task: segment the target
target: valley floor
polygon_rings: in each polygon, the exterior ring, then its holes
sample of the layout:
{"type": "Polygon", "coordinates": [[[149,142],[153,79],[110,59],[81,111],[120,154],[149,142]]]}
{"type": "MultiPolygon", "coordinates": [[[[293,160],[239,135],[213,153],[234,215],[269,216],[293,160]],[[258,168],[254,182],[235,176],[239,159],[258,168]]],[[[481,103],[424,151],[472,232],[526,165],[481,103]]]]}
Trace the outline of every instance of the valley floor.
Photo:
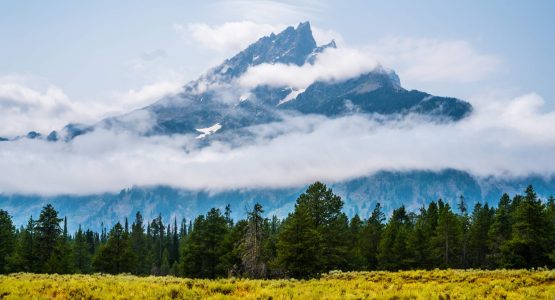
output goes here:
{"type": "Polygon", "coordinates": [[[548,271],[504,270],[489,271],[473,270],[435,270],[431,271],[370,272],[333,272],[324,276],[320,279],[304,280],[267,280],[227,279],[211,280],[168,277],[139,277],[128,275],[53,275],[18,273],[0,277],[0,299],[431,299],[555,299],[555,270],[548,271]]]}

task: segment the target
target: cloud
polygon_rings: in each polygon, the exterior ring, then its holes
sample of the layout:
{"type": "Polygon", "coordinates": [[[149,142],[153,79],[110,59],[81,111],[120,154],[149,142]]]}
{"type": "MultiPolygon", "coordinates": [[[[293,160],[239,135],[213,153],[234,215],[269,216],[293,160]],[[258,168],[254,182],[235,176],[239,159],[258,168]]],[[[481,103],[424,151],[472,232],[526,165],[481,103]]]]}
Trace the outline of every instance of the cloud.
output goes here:
{"type": "Polygon", "coordinates": [[[11,137],[25,134],[30,131],[36,131],[47,134],[53,130],[59,130],[69,123],[95,123],[105,117],[121,114],[143,107],[169,94],[178,92],[181,87],[180,82],[166,80],[146,85],[138,89],[133,89],[123,92],[113,92],[110,97],[93,102],[72,100],[60,87],[49,85],[45,87],[38,86],[30,79],[23,76],[12,76],[0,77],[0,137],[11,137]]]}
{"type": "Polygon", "coordinates": [[[238,22],[227,22],[220,25],[213,26],[203,23],[197,23],[185,25],[178,24],[174,24],[174,29],[181,34],[187,39],[193,39],[201,44],[201,46],[212,50],[229,53],[236,52],[245,48],[250,44],[262,37],[270,34],[273,32],[280,32],[287,26],[281,25],[276,25],[257,23],[250,21],[240,21],[238,22]]]}
{"type": "Polygon", "coordinates": [[[471,82],[480,80],[495,72],[501,63],[500,59],[493,55],[480,53],[469,42],[462,40],[443,40],[422,38],[400,37],[390,37],[379,41],[372,46],[365,48],[368,52],[386,66],[396,69],[403,79],[420,82],[471,82]]]}
{"type": "Polygon", "coordinates": [[[85,107],[79,103],[73,102],[69,98],[60,88],[51,85],[41,90],[28,87],[19,82],[0,80],[0,135],[9,136],[21,135],[33,130],[47,133],[52,130],[61,128],[69,122],[79,120],[90,120],[90,115],[85,107]]]}
{"type": "MultiPolygon", "coordinates": [[[[246,21],[227,22],[217,25],[210,25],[205,23],[179,24],[174,24],[174,30],[180,34],[187,41],[195,41],[203,48],[231,55],[244,49],[264,36],[268,36],[272,33],[278,33],[284,30],[288,26],[283,23],[273,23],[255,22],[246,20],[246,21]]],[[[319,45],[326,44],[333,40],[339,43],[343,43],[343,37],[338,33],[332,30],[319,28],[320,27],[311,26],[314,38],[319,45]]]]}
{"type": "Polygon", "coordinates": [[[258,85],[265,84],[273,86],[288,86],[301,89],[306,87],[317,80],[328,81],[346,79],[375,69],[378,65],[377,60],[356,49],[348,48],[339,48],[335,49],[327,49],[317,57],[313,65],[307,64],[302,66],[279,64],[263,64],[249,68],[245,74],[239,79],[239,83],[243,86],[252,88],[258,85]]]}
{"type": "Polygon", "coordinates": [[[468,42],[460,41],[402,38],[390,38],[382,40],[370,47],[355,48],[346,46],[335,49],[328,49],[318,56],[314,64],[306,64],[302,66],[278,64],[264,64],[249,68],[239,81],[243,86],[253,87],[259,84],[266,84],[278,86],[289,86],[299,88],[305,88],[312,83],[319,80],[326,81],[340,80],[350,78],[372,70],[379,66],[392,67],[399,74],[403,81],[418,82],[433,82],[446,83],[455,82],[462,83],[480,80],[495,72],[501,61],[496,56],[479,53],[468,42]]]}
{"type": "Polygon", "coordinates": [[[125,92],[118,92],[114,93],[114,97],[119,99],[116,112],[122,113],[149,105],[167,95],[178,93],[182,88],[181,81],[177,80],[175,81],[162,81],[151,84],[144,85],[138,89],[130,89],[125,92]]]}
{"type": "Polygon", "coordinates": [[[78,137],[69,143],[50,143],[38,140],[23,140],[0,144],[0,190],[7,193],[35,193],[48,195],[64,193],[85,194],[119,190],[134,185],[146,186],[163,184],[181,188],[215,191],[240,188],[279,187],[299,186],[318,180],[334,182],[371,174],[380,170],[439,170],[453,168],[467,171],[477,176],[524,176],[530,174],[553,175],[555,140],[549,129],[555,121],[555,112],[542,112],[543,98],[533,93],[507,100],[486,97],[476,100],[475,113],[467,119],[451,124],[437,124],[415,116],[401,119],[359,115],[330,119],[319,116],[305,116],[289,117],[283,122],[261,125],[250,128],[254,138],[234,142],[235,147],[217,140],[204,147],[198,147],[193,136],[138,136],[129,132],[100,130],[78,137]]]}

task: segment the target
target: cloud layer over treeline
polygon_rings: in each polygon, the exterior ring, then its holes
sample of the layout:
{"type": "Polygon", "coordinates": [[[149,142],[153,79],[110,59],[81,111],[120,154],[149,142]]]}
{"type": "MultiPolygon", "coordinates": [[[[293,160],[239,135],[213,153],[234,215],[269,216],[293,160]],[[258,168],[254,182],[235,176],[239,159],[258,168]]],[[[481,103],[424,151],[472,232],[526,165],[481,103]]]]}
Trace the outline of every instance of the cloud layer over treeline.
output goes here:
{"type": "Polygon", "coordinates": [[[240,188],[280,187],[299,186],[317,180],[333,182],[371,174],[380,170],[410,170],[417,169],[438,170],[449,168],[464,170],[478,176],[523,176],[529,174],[551,175],[555,167],[555,136],[548,130],[555,122],[555,112],[542,113],[543,99],[534,93],[512,99],[499,101],[497,97],[474,98],[475,111],[470,117],[457,123],[439,124],[414,116],[399,118],[357,115],[331,119],[319,116],[289,117],[284,122],[261,125],[250,128],[254,136],[238,147],[215,141],[206,147],[194,147],[194,136],[152,137],[137,136],[131,133],[100,130],[76,138],[69,143],[22,139],[18,141],[0,143],[0,193],[83,194],[113,191],[134,185],[168,185],[180,188],[216,191],[240,188]]]}

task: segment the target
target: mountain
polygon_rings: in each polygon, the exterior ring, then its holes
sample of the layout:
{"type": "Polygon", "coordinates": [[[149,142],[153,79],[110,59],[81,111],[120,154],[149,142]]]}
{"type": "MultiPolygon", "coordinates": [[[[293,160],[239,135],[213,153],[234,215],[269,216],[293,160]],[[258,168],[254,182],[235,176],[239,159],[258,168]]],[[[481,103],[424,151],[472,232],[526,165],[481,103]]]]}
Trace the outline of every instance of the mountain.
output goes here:
{"type": "MultiPolygon", "coordinates": [[[[456,122],[472,113],[472,105],[456,98],[435,96],[420,91],[403,89],[398,75],[394,71],[379,67],[343,80],[316,81],[301,89],[288,86],[261,85],[246,88],[239,83],[240,79],[251,68],[265,64],[287,64],[301,67],[317,64],[320,55],[337,47],[334,41],[319,46],[314,39],[310,25],[306,22],[262,38],[193,81],[187,83],[179,93],[164,98],[144,108],[104,120],[96,124],[69,124],[62,129],[44,136],[37,132],[28,133],[27,138],[45,139],[52,142],[71,142],[75,137],[86,134],[100,127],[135,130],[135,120],[148,116],[154,125],[140,133],[148,135],[192,134],[208,144],[212,140],[243,134],[242,129],[254,125],[280,121],[288,114],[300,115],[317,114],[332,118],[359,113],[403,116],[409,114],[419,114],[434,122],[456,122]]],[[[16,225],[23,225],[31,215],[36,216],[44,204],[51,203],[64,215],[68,216],[72,229],[78,224],[88,227],[98,228],[101,222],[109,225],[124,217],[133,218],[136,211],[141,210],[147,219],[161,213],[167,223],[173,217],[190,219],[212,207],[232,206],[235,218],[244,217],[247,207],[259,201],[267,213],[284,217],[293,207],[296,197],[305,190],[304,185],[283,189],[261,189],[231,190],[215,193],[198,190],[186,190],[167,187],[140,187],[124,188],[121,192],[79,196],[65,195],[51,196],[0,194],[0,206],[13,214],[16,225]]],[[[412,210],[428,202],[440,198],[454,204],[463,194],[471,205],[479,201],[496,202],[503,192],[513,193],[522,192],[527,184],[534,184],[538,194],[546,197],[555,191],[555,179],[533,176],[513,179],[477,178],[465,172],[454,170],[445,170],[440,172],[424,171],[397,172],[385,171],[355,179],[328,183],[345,201],[345,211],[350,215],[358,213],[365,218],[378,201],[388,210],[404,204],[412,210]]]]}
{"type": "MultiPolygon", "coordinates": [[[[320,54],[337,47],[334,41],[319,47],[315,41],[309,22],[304,22],[295,27],[289,27],[279,33],[263,37],[223,63],[211,69],[199,78],[186,84],[180,93],[166,97],[144,108],[125,115],[104,120],[96,126],[131,128],[128,120],[135,120],[134,115],[150,115],[154,120],[154,126],[146,132],[147,135],[166,134],[198,134],[202,137],[209,135],[204,133],[203,129],[219,134],[236,130],[250,126],[283,120],[283,114],[318,114],[334,117],[357,113],[392,115],[414,113],[435,117],[439,121],[457,121],[471,113],[472,107],[469,103],[455,98],[433,96],[427,93],[402,88],[400,80],[395,72],[379,67],[362,74],[342,80],[314,82],[304,89],[297,89],[287,86],[260,85],[247,89],[239,84],[239,80],[250,68],[265,64],[280,64],[302,66],[315,64],[320,54]]],[[[73,128],[65,128],[71,138],[89,131],[95,127],[78,127],[78,131],[73,128]]]]}
{"type": "MultiPolygon", "coordinates": [[[[36,217],[44,205],[51,203],[59,210],[61,216],[67,216],[71,231],[80,224],[85,227],[99,229],[102,222],[108,226],[126,218],[133,220],[136,211],[141,211],[146,220],[151,219],[161,214],[165,222],[169,223],[173,218],[190,220],[199,214],[203,214],[213,207],[224,209],[226,205],[230,204],[235,219],[244,218],[248,209],[256,202],[262,203],[266,214],[284,217],[293,209],[296,198],[305,190],[306,186],[300,186],[291,188],[275,189],[253,189],[233,190],[217,193],[203,191],[178,189],[167,187],[134,187],[122,190],[118,193],[110,193],[82,196],[63,195],[48,197],[32,195],[12,195],[0,194],[0,206],[12,215],[16,225],[24,225],[30,216],[36,217]]],[[[350,180],[328,184],[345,202],[344,211],[351,217],[357,214],[365,218],[369,216],[376,203],[380,202],[387,213],[402,205],[413,211],[433,200],[442,199],[456,208],[461,194],[465,197],[468,207],[472,208],[476,202],[496,204],[503,193],[507,192],[511,195],[524,192],[527,185],[532,184],[540,197],[546,199],[555,192],[555,177],[547,178],[536,176],[508,179],[475,177],[465,172],[454,170],[445,170],[440,172],[424,171],[397,172],[383,171],[372,175],[350,180]]]]}

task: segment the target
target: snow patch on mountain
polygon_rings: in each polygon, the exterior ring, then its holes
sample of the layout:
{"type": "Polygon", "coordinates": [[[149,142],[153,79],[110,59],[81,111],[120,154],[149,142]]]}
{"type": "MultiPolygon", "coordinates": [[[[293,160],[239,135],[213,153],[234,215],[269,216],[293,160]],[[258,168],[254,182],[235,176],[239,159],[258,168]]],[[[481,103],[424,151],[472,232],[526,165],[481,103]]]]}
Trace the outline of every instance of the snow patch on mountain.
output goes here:
{"type": "Polygon", "coordinates": [[[293,89],[286,97],[281,100],[280,101],[277,105],[278,106],[285,103],[293,100],[296,99],[297,96],[305,91],[307,89],[296,89],[298,90],[293,89]]]}
{"type": "Polygon", "coordinates": [[[205,128],[196,129],[197,131],[202,133],[195,138],[197,139],[201,139],[207,136],[215,133],[222,128],[222,125],[218,123],[215,124],[209,127],[205,128]]]}

